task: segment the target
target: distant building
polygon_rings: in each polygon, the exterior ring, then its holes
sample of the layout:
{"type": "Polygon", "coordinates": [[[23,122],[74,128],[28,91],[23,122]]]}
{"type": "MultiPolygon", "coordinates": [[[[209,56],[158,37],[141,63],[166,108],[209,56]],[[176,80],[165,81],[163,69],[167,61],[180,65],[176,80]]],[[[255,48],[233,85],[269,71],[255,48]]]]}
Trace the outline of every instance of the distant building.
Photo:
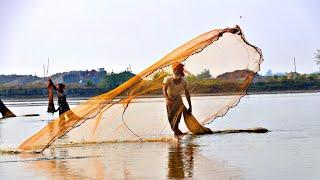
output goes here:
{"type": "Polygon", "coordinates": [[[105,69],[106,68],[98,68],[98,70],[97,68],[98,72],[106,72],[105,69]]]}
{"type": "Polygon", "coordinates": [[[107,73],[108,72],[104,69],[106,68],[98,68],[98,74],[101,75],[105,76],[107,73]]]}

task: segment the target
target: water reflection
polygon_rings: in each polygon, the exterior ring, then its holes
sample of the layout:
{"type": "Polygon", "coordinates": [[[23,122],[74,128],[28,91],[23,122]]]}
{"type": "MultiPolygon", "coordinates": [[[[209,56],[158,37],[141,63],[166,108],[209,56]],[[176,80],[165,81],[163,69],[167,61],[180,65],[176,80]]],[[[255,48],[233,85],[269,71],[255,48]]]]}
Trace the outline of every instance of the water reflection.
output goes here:
{"type": "Polygon", "coordinates": [[[168,155],[168,178],[179,178],[192,177],[193,175],[193,168],[194,164],[193,160],[194,158],[193,156],[197,146],[191,142],[189,141],[185,144],[181,142],[180,142],[176,144],[172,144],[169,146],[168,155]]]}
{"type": "Polygon", "coordinates": [[[57,178],[61,177],[71,179],[83,179],[93,177],[91,178],[106,179],[107,177],[105,174],[105,168],[100,158],[94,157],[74,156],[74,154],[69,154],[71,149],[65,148],[61,148],[57,149],[51,149],[45,154],[32,154],[28,153],[19,155],[24,161],[19,162],[26,162],[25,165],[29,170],[38,176],[45,176],[57,178]]]}
{"type": "Polygon", "coordinates": [[[210,177],[215,177],[225,179],[236,175],[239,173],[220,160],[210,160],[203,155],[203,149],[198,145],[198,141],[192,136],[184,138],[181,142],[159,142],[137,143],[117,143],[62,146],[51,147],[43,152],[43,154],[12,154],[2,155],[0,161],[0,169],[4,169],[0,172],[0,176],[8,179],[30,177],[41,177],[46,179],[51,178],[85,179],[89,178],[94,179],[127,179],[166,179],[189,178],[206,179],[210,177]]]}

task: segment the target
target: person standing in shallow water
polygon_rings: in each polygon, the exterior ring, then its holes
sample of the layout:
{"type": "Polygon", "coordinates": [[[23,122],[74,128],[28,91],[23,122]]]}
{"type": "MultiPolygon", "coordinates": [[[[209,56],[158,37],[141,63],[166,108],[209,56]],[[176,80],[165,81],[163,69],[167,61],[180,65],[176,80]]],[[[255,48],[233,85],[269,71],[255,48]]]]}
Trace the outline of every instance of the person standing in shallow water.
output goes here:
{"type": "Polygon", "coordinates": [[[62,83],[58,83],[57,86],[54,85],[51,79],[49,79],[48,87],[50,87],[52,86],[54,90],[56,90],[58,97],[58,103],[59,107],[55,110],[56,111],[54,112],[59,111],[59,116],[66,112],[70,110],[70,108],[67,101],[66,96],[65,89],[65,85],[62,83]]]}
{"type": "Polygon", "coordinates": [[[188,102],[189,108],[188,110],[191,114],[192,108],[190,94],[189,92],[187,83],[184,78],[184,65],[180,63],[176,63],[172,65],[173,75],[168,77],[164,78],[163,85],[163,94],[166,100],[166,106],[167,110],[168,118],[171,128],[174,132],[175,135],[182,135],[183,133],[179,130],[179,125],[183,111],[185,111],[185,107],[183,103],[181,95],[184,93],[188,102]]]}

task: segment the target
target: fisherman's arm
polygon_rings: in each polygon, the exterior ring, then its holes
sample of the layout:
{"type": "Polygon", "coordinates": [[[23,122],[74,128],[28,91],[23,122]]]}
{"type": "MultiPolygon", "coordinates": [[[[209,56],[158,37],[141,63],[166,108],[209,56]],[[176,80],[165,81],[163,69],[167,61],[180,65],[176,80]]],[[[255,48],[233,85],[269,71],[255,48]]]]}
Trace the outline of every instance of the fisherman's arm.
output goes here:
{"type": "Polygon", "coordinates": [[[171,105],[173,103],[171,98],[169,97],[167,92],[168,86],[168,85],[164,83],[163,86],[163,94],[165,98],[168,105],[171,105]]]}
{"type": "Polygon", "coordinates": [[[48,80],[49,82],[48,89],[51,85],[55,91],[56,90],[58,89],[56,87],[50,78],[48,80]]]}
{"type": "Polygon", "coordinates": [[[189,107],[188,111],[191,113],[192,111],[192,107],[190,93],[187,87],[185,87],[185,93],[186,97],[189,107]]]}

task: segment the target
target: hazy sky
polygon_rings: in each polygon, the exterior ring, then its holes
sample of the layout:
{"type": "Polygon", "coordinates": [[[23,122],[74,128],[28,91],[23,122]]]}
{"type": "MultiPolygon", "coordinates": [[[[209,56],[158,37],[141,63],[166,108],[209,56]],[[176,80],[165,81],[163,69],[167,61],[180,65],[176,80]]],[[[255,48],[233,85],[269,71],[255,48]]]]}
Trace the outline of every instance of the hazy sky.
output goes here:
{"type": "Polygon", "coordinates": [[[265,61],[262,65],[262,74],[271,69],[275,72],[284,72],[293,70],[293,57],[296,57],[298,72],[312,72],[318,69],[314,61],[314,56],[316,49],[320,49],[320,1],[316,0],[273,0],[243,0],[239,1],[211,0],[131,0],[124,1],[118,0],[111,1],[101,0],[0,0],[0,74],[32,74],[43,75],[42,64],[46,64],[48,56],[52,65],[50,65],[49,74],[72,70],[83,70],[103,67],[107,70],[122,71],[130,64],[134,72],[139,72],[178,46],[196,36],[212,29],[230,27],[239,24],[243,29],[248,41],[262,49],[265,61]]]}

